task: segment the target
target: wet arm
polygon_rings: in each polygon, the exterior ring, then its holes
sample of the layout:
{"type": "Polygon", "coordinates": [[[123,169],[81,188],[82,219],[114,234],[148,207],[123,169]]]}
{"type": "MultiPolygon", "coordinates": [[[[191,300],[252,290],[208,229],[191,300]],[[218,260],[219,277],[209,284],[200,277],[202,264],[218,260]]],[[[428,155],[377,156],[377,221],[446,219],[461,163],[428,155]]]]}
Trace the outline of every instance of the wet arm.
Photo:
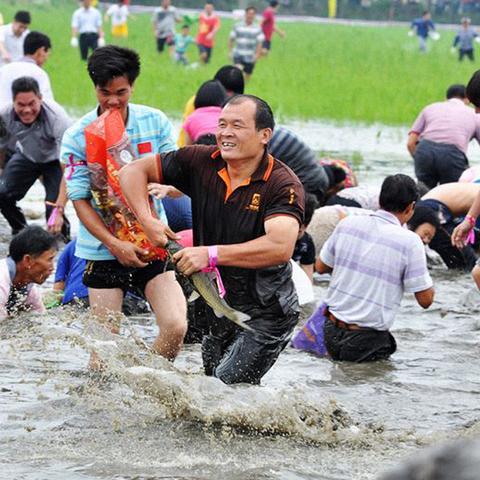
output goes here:
{"type": "Polygon", "coordinates": [[[412,157],[414,156],[416,149],[416,148],[418,141],[419,136],[416,132],[411,132],[408,137],[407,146],[407,148],[412,157]]]}
{"type": "Polygon", "coordinates": [[[265,235],[254,240],[239,244],[227,245],[218,245],[218,264],[225,266],[234,266],[242,268],[263,268],[288,262],[292,256],[299,230],[299,223],[294,217],[287,215],[279,215],[266,220],[265,223],[265,235]]]}
{"type": "Polygon", "coordinates": [[[434,298],[434,294],[435,292],[433,287],[428,288],[428,289],[418,292],[414,294],[417,302],[419,305],[425,309],[429,308],[433,302],[434,298]]]}
{"type": "Polygon", "coordinates": [[[320,257],[318,257],[315,264],[315,271],[321,274],[331,273],[333,271],[332,267],[331,267],[327,265],[322,261],[320,257]]]}

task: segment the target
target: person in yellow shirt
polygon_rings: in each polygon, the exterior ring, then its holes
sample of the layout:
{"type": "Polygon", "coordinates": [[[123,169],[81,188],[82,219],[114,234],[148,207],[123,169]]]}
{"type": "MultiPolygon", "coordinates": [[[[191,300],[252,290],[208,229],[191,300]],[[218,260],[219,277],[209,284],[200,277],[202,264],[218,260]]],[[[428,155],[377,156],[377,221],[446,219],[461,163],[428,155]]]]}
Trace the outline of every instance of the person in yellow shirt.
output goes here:
{"type": "MultiPolygon", "coordinates": [[[[228,97],[239,94],[243,94],[245,85],[243,74],[241,70],[237,67],[232,65],[227,65],[220,68],[215,75],[213,79],[219,81],[225,89],[228,97]]],[[[183,124],[187,118],[195,109],[194,103],[195,101],[195,95],[192,95],[186,103],[183,114],[183,124]]],[[[180,148],[186,146],[186,138],[184,130],[181,128],[177,142],[177,146],[180,148]]]]}

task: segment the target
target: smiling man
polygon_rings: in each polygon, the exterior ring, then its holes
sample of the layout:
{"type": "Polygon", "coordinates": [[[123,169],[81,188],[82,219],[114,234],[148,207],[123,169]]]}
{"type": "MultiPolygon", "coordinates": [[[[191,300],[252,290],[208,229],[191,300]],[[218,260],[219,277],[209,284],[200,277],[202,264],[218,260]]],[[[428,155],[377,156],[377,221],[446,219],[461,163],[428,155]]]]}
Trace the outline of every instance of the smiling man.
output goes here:
{"type": "Polygon", "coordinates": [[[272,366],[288,342],[291,333],[298,320],[299,308],[296,294],[291,277],[290,259],[292,255],[304,212],[304,192],[301,183],[291,170],[268,154],[267,148],[274,126],[273,114],[267,103],[257,97],[249,95],[237,95],[228,100],[220,115],[217,133],[218,146],[191,146],[169,153],[145,158],[123,168],[119,175],[124,194],[152,242],[163,246],[173,235],[161,221],[152,216],[148,205],[147,182],[157,182],[172,185],[192,198],[194,247],[186,248],[174,255],[178,268],[187,275],[209,267],[218,266],[226,289],[226,300],[232,307],[249,315],[251,319],[248,323],[259,333],[239,329],[224,317],[218,318],[210,311],[210,334],[204,338],[202,348],[205,373],[217,377],[226,383],[257,383],[272,366]]]}
{"type": "MultiPolygon", "coordinates": [[[[65,133],[62,145],[61,158],[69,167],[67,182],[68,196],[72,201],[80,221],[80,226],[75,255],[88,261],[83,281],[89,290],[89,301],[94,314],[100,316],[121,311],[124,293],[128,290],[137,289],[145,295],[155,313],[160,332],[153,345],[154,351],[169,359],[174,359],[181,347],[186,330],[186,307],[183,293],[172,271],[166,271],[164,261],[144,262],[139,258],[144,251],[132,243],[120,240],[113,235],[104,223],[92,198],[92,190],[86,159],[85,127],[107,110],[119,109],[134,151],[139,156],[170,151],[175,148],[172,132],[172,125],[163,113],[154,108],[128,103],[133,91],[134,83],[140,72],[139,54],[129,49],[111,45],[95,50],[88,60],[88,71],[95,88],[98,106],[78,121],[65,133]]],[[[156,214],[161,218],[166,218],[160,201],[156,214]]]]}
{"type": "Polygon", "coordinates": [[[46,216],[48,220],[54,209],[57,208],[56,221],[50,226],[54,234],[61,231],[66,240],[69,236],[69,225],[62,213],[66,204],[65,185],[62,181],[62,169],[59,161],[62,136],[71,123],[70,119],[62,108],[54,102],[44,101],[37,81],[30,77],[20,77],[13,82],[12,87],[13,105],[9,105],[0,111],[0,117],[5,126],[5,134],[0,139],[0,169],[4,171],[0,181],[0,210],[15,234],[27,226],[25,216],[17,204],[27,193],[39,177],[43,177],[43,183],[46,193],[46,216]]]}

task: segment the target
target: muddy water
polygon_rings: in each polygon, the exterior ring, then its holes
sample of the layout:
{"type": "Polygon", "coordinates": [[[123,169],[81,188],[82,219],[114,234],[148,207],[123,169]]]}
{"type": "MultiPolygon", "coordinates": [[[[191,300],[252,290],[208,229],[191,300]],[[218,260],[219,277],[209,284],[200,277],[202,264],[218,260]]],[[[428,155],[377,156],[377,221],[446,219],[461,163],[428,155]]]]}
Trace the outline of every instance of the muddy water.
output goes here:
{"type": "MultiPolygon", "coordinates": [[[[480,296],[473,291],[469,277],[436,267],[432,271],[437,290],[435,305],[423,313],[407,295],[393,329],[399,348],[392,360],[371,365],[337,364],[288,348],[265,378],[261,387],[243,386],[229,387],[202,374],[199,347],[187,346],[174,365],[150,355],[143,345],[153,340],[156,330],[149,316],[131,318],[125,322],[120,336],[113,336],[91,322],[87,314],[55,310],[44,316],[27,316],[0,323],[0,478],[11,479],[286,479],[371,479],[420,447],[447,438],[480,433],[480,319],[480,296]],[[103,376],[89,374],[86,368],[90,351],[96,349],[109,367],[103,376]]],[[[384,174],[399,171],[411,173],[411,163],[404,150],[405,129],[304,124],[292,125],[319,150],[355,161],[361,182],[376,185],[384,174]]],[[[23,205],[39,213],[40,188],[36,188],[23,205]]],[[[317,299],[323,298],[327,284],[320,283],[315,286],[317,299]]],[[[8,230],[1,224],[0,242],[8,238],[8,230]]],[[[472,158],[480,157],[476,148],[472,158]]]]}

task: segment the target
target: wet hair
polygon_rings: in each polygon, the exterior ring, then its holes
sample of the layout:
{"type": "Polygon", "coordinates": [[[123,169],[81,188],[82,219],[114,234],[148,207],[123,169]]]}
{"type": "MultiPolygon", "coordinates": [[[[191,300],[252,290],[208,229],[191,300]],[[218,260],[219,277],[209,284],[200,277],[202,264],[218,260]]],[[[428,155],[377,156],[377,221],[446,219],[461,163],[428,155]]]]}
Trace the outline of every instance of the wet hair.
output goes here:
{"type": "Polygon", "coordinates": [[[279,3],[278,0],[272,0],[270,2],[269,1],[270,7],[274,8],[278,6],[279,3]]]}
{"type": "Polygon", "coordinates": [[[255,127],[257,131],[267,128],[274,129],[275,123],[273,113],[270,107],[267,102],[256,96],[247,94],[241,95],[235,95],[231,97],[225,102],[224,107],[230,104],[235,105],[240,104],[248,100],[252,101],[256,105],[255,120],[255,127]]]}
{"type": "Polygon", "coordinates": [[[257,11],[256,7],[252,5],[250,5],[245,8],[245,12],[251,11],[252,10],[256,13],[257,11]]]}
{"type": "Polygon", "coordinates": [[[346,173],[344,169],[336,165],[323,165],[324,170],[328,177],[329,181],[330,187],[336,185],[340,183],[346,179],[346,173]]]}
{"type": "Polygon", "coordinates": [[[51,249],[57,249],[57,244],[55,236],[38,226],[30,226],[25,228],[13,237],[9,246],[9,256],[17,263],[23,259],[25,255],[31,255],[32,257],[36,257],[51,249]]]}
{"type": "Polygon", "coordinates": [[[464,85],[460,84],[454,84],[449,87],[446,92],[446,97],[447,99],[456,98],[462,99],[462,100],[466,98],[466,89],[464,85]]]}
{"type": "Polygon", "coordinates": [[[306,192],[305,195],[305,201],[304,220],[303,225],[308,226],[316,209],[318,208],[319,204],[317,199],[315,195],[306,192]]]}
{"type": "Polygon", "coordinates": [[[430,189],[429,188],[425,183],[421,181],[417,181],[416,185],[419,198],[423,197],[430,189]]]}
{"type": "Polygon", "coordinates": [[[386,177],[382,185],[379,200],[380,207],[389,212],[399,213],[404,211],[410,204],[418,199],[418,193],[415,182],[411,177],[403,174],[395,174],[386,177]]]}
{"type": "Polygon", "coordinates": [[[194,104],[195,109],[204,107],[215,106],[221,107],[225,102],[227,95],[225,89],[220,82],[214,80],[210,80],[203,83],[198,90],[195,97],[194,104]]]}
{"type": "Polygon", "coordinates": [[[214,76],[214,80],[219,81],[224,87],[228,91],[233,92],[236,94],[243,94],[245,85],[244,78],[242,71],[238,67],[231,65],[227,65],[220,68],[214,76]]]}
{"type": "Polygon", "coordinates": [[[215,134],[211,133],[207,133],[200,136],[194,143],[196,145],[217,145],[217,142],[215,134]]]}
{"type": "Polygon", "coordinates": [[[20,77],[16,79],[12,82],[11,88],[13,101],[16,97],[20,93],[32,92],[39,97],[41,96],[39,85],[36,79],[32,77],[28,77],[20,77]]]}
{"type": "Polygon", "coordinates": [[[478,108],[480,108],[480,70],[477,70],[472,76],[467,85],[466,90],[466,95],[470,102],[478,108]]]}
{"type": "Polygon", "coordinates": [[[50,38],[46,35],[40,32],[36,31],[30,31],[25,38],[23,48],[24,55],[31,55],[35,54],[37,50],[43,47],[46,51],[52,48],[50,38]]]}
{"type": "Polygon", "coordinates": [[[125,76],[131,86],[134,83],[140,72],[140,59],[138,53],[131,49],[126,48],[113,45],[106,45],[108,46],[98,48],[92,53],[88,60],[87,70],[91,79],[95,86],[105,87],[111,81],[115,78],[125,76]]]}
{"type": "Polygon", "coordinates": [[[14,17],[14,21],[24,24],[29,25],[31,22],[31,17],[30,12],[26,11],[17,11],[14,17]]]}
{"type": "Polygon", "coordinates": [[[416,205],[413,215],[407,223],[409,229],[414,231],[421,225],[426,223],[430,224],[437,229],[441,226],[439,220],[437,213],[429,207],[421,205],[416,205]]]}

